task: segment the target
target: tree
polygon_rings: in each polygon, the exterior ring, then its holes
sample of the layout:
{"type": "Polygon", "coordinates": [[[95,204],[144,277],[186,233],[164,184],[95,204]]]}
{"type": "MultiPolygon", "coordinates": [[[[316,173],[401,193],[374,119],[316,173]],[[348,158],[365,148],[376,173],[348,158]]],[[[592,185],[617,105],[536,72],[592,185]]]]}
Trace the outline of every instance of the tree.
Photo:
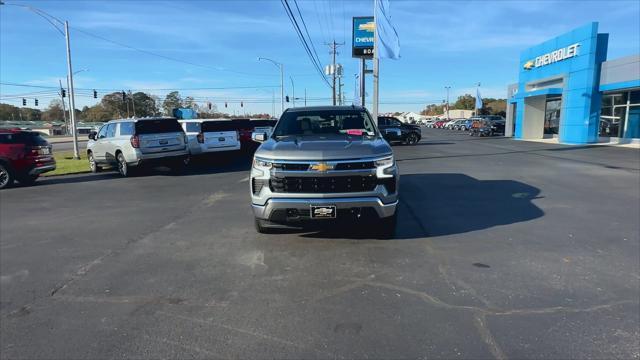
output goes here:
{"type": "Polygon", "coordinates": [[[451,109],[470,110],[476,109],[475,108],[475,97],[469,94],[465,94],[463,95],[458,97],[457,101],[451,106],[451,109]]]}
{"type": "Polygon", "coordinates": [[[20,120],[20,111],[18,107],[8,104],[0,104],[0,120],[11,121],[15,121],[20,120]]]}
{"type": "Polygon", "coordinates": [[[135,115],[138,117],[145,117],[158,115],[159,111],[156,104],[156,99],[149,95],[143,92],[135,92],[131,97],[135,106],[135,115]]]}
{"type": "Polygon", "coordinates": [[[113,92],[115,93],[105,94],[101,100],[101,105],[103,110],[112,118],[121,118],[127,116],[127,105],[125,101],[123,101],[122,92],[113,92]]]}
{"type": "Polygon", "coordinates": [[[183,105],[183,101],[178,91],[172,91],[166,95],[165,99],[163,103],[162,107],[164,111],[165,115],[171,116],[173,113],[173,109],[182,107],[183,105]]]}
{"type": "Polygon", "coordinates": [[[44,121],[64,121],[65,117],[65,114],[63,109],[61,100],[57,99],[53,99],[50,103],[47,109],[42,113],[41,118],[44,121]]]}
{"type": "Polygon", "coordinates": [[[108,121],[114,118],[113,114],[109,113],[101,104],[97,104],[91,107],[85,107],[82,112],[82,120],[88,122],[103,122],[108,121]]]}
{"type": "Polygon", "coordinates": [[[485,109],[490,113],[488,114],[495,115],[506,116],[506,99],[486,99],[485,102],[484,109],[485,109]]]}

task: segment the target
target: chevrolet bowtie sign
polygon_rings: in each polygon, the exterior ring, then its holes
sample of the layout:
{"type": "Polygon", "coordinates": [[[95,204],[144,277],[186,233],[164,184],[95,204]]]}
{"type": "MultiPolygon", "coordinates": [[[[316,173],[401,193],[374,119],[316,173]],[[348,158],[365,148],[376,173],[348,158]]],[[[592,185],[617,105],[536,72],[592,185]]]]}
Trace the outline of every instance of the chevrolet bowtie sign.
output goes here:
{"type": "Polygon", "coordinates": [[[580,45],[580,43],[576,43],[560,49],[559,49],[543,55],[537,57],[533,60],[529,60],[522,65],[525,70],[530,70],[555,63],[564,60],[574,57],[578,55],[578,48],[580,45]]]}

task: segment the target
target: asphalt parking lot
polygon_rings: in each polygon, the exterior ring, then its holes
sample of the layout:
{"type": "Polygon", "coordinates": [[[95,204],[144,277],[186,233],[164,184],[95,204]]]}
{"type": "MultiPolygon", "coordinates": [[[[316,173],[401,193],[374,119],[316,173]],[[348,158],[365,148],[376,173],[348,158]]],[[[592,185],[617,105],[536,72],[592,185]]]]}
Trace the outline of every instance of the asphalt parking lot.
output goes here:
{"type": "Polygon", "coordinates": [[[359,235],[357,227],[260,235],[254,231],[248,191],[248,160],[238,159],[201,167],[179,177],[159,171],[146,176],[122,179],[111,173],[44,179],[32,188],[17,187],[0,192],[0,357],[5,358],[397,358],[640,358],[640,155],[637,149],[591,146],[576,147],[515,141],[503,138],[473,138],[458,132],[428,129],[419,145],[393,147],[402,174],[400,216],[395,240],[369,240],[359,235]]]}

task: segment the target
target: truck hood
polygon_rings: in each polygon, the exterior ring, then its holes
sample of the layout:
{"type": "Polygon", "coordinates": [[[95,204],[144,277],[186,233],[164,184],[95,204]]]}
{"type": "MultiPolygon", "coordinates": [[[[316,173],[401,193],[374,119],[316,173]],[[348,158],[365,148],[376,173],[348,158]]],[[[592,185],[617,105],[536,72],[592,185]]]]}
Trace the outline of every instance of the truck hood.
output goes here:
{"type": "Polygon", "coordinates": [[[386,141],[380,138],[367,138],[356,136],[352,137],[348,137],[340,135],[307,135],[296,137],[288,137],[280,140],[270,139],[262,144],[256,152],[255,156],[271,159],[282,160],[339,160],[365,158],[383,156],[392,154],[392,149],[386,141]]]}

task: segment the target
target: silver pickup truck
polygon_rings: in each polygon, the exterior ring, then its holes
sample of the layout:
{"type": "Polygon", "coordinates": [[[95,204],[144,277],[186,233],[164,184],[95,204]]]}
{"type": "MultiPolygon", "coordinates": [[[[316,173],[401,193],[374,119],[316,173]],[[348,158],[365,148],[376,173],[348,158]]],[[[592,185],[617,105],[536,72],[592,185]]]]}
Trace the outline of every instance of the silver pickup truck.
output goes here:
{"type": "Polygon", "coordinates": [[[271,134],[256,132],[252,133],[252,140],[262,143],[254,155],[250,179],[250,190],[256,230],[263,233],[275,228],[301,227],[310,222],[337,220],[365,222],[370,229],[373,225],[381,237],[392,237],[395,231],[399,184],[399,175],[391,147],[383,138],[367,110],[361,107],[326,106],[293,108],[285,111],[271,134]]]}

